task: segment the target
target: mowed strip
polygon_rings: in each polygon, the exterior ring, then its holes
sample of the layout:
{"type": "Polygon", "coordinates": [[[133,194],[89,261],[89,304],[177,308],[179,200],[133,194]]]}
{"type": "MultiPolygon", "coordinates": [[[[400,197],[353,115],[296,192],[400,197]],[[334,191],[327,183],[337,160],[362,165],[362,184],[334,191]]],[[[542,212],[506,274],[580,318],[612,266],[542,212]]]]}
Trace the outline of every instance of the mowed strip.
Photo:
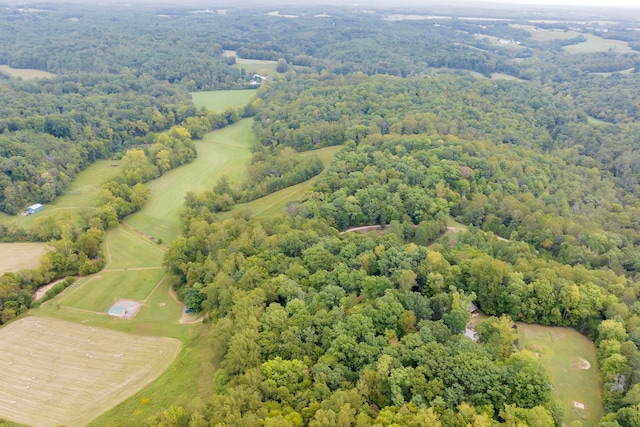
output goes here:
{"type": "Polygon", "coordinates": [[[16,272],[21,270],[37,268],[39,265],[39,259],[45,252],[45,243],[0,243],[0,274],[3,274],[7,272],[16,272]]]}
{"type": "Polygon", "coordinates": [[[65,425],[70,427],[86,425],[89,421],[134,394],[153,381],[169,367],[179,352],[181,345],[177,339],[139,336],[42,317],[27,317],[12,323],[0,329],[0,376],[2,383],[0,390],[0,418],[35,426],[65,425]]]}

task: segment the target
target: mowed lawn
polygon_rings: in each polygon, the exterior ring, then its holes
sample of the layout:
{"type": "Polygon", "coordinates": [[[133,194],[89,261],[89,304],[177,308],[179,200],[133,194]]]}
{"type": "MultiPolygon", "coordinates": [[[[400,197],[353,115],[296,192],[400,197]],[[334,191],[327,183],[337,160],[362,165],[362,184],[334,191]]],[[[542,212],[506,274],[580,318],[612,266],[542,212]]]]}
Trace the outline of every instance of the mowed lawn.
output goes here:
{"type": "Polygon", "coordinates": [[[83,426],[104,412],[141,390],[161,375],[172,364],[182,347],[179,339],[139,336],[43,317],[26,317],[3,327],[0,332],[0,376],[2,383],[0,390],[0,416],[14,422],[39,427],[62,425],[70,427],[83,426]]]}
{"type": "Polygon", "coordinates": [[[16,272],[21,270],[37,268],[39,265],[39,258],[45,253],[46,244],[42,243],[0,243],[0,275],[9,272],[16,272]]]}
{"type": "MultiPolygon", "coordinates": [[[[266,196],[247,203],[235,205],[231,212],[243,209],[250,209],[253,215],[266,216],[281,213],[289,202],[299,200],[308,188],[312,186],[318,177],[324,173],[331,163],[335,155],[343,146],[332,146],[302,153],[301,156],[315,154],[322,160],[325,169],[319,175],[301,183],[283,189],[266,196]]],[[[230,216],[230,212],[224,212],[217,215],[221,218],[226,218],[230,216]]]]}
{"type": "Polygon", "coordinates": [[[199,108],[201,107],[221,113],[229,106],[235,108],[245,106],[255,94],[257,90],[251,89],[246,90],[234,90],[214,91],[192,92],[191,94],[194,104],[199,108]]]}
{"type": "Polygon", "coordinates": [[[199,155],[193,162],[170,171],[161,177],[146,184],[151,193],[149,199],[141,211],[126,218],[127,223],[149,235],[169,243],[175,240],[182,232],[179,220],[179,214],[184,202],[184,198],[187,192],[200,192],[211,189],[224,174],[233,182],[240,183],[246,178],[247,165],[251,157],[250,147],[256,142],[251,119],[244,119],[232,125],[206,134],[203,140],[195,141],[199,155]]]}
{"type": "Polygon", "coordinates": [[[164,249],[141,236],[124,226],[120,226],[109,231],[105,240],[105,250],[107,262],[106,269],[111,270],[135,268],[157,267],[161,267],[164,253],[164,249]]]}
{"type": "Polygon", "coordinates": [[[565,405],[565,415],[564,422],[568,425],[571,421],[578,420],[582,422],[583,427],[592,427],[596,425],[604,414],[601,393],[601,386],[595,346],[589,339],[571,328],[557,327],[549,327],[517,323],[520,347],[538,354],[540,361],[549,373],[558,397],[565,405]],[[583,404],[586,408],[580,409],[575,406],[574,401],[583,404]],[[580,369],[586,366],[583,361],[590,365],[590,369],[580,369]]]}
{"type": "Polygon", "coordinates": [[[98,274],[87,277],[77,284],[66,290],[61,299],[55,301],[62,307],[67,307],[101,313],[105,313],[118,299],[128,299],[136,301],[142,301],[148,297],[166,274],[163,268],[120,271],[103,271],[98,274]]]}

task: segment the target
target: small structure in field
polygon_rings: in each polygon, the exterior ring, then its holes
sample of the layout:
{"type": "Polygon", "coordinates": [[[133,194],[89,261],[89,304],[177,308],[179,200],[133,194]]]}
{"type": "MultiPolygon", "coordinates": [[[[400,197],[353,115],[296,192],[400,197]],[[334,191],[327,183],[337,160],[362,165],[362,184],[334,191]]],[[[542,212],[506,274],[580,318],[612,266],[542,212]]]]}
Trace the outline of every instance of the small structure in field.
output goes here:
{"type": "Polygon", "coordinates": [[[108,315],[116,317],[123,318],[127,316],[128,312],[127,308],[122,306],[114,305],[108,311],[108,315]]]}
{"type": "Polygon", "coordinates": [[[126,319],[130,319],[134,317],[140,309],[143,303],[141,302],[129,300],[118,300],[115,304],[111,306],[107,313],[110,316],[126,319]]]}
{"type": "Polygon", "coordinates": [[[36,203],[26,208],[26,215],[30,215],[40,211],[42,210],[44,206],[42,204],[38,203],[36,203]]]}

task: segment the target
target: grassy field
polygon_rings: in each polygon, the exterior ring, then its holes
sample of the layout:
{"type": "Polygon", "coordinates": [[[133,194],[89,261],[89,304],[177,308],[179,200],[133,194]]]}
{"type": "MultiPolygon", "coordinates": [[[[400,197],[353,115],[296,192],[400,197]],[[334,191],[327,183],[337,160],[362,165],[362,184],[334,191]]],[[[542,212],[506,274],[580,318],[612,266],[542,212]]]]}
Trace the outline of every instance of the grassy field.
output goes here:
{"type": "Polygon", "coordinates": [[[218,112],[222,112],[229,106],[234,107],[232,108],[242,107],[248,103],[250,98],[255,95],[256,90],[236,90],[214,91],[192,92],[191,94],[194,104],[199,108],[201,107],[218,112]]]}
{"type": "Polygon", "coordinates": [[[568,52],[576,54],[582,54],[598,52],[607,52],[611,49],[618,53],[630,53],[632,51],[627,42],[616,40],[609,40],[590,34],[583,34],[587,39],[587,41],[582,43],[562,47],[568,52]]]}
{"type": "Polygon", "coordinates": [[[40,70],[32,69],[16,69],[11,67],[7,65],[0,65],[0,72],[1,72],[14,78],[21,78],[24,80],[28,80],[36,78],[51,78],[56,76],[55,74],[40,70]]]}
{"type": "Polygon", "coordinates": [[[521,347],[538,354],[541,362],[550,374],[553,384],[559,398],[565,404],[565,417],[564,422],[568,425],[571,421],[578,420],[582,422],[583,427],[592,427],[596,425],[604,413],[602,404],[600,379],[598,369],[595,346],[590,340],[573,329],[560,327],[548,327],[518,323],[518,334],[521,347]],[[573,402],[578,402],[584,405],[585,409],[578,409],[573,402]],[[590,369],[581,369],[587,366],[583,361],[588,362],[590,369]]]}
{"type": "Polygon", "coordinates": [[[128,299],[136,301],[142,301],[146,299],[166,274],[163,268],[158,267],[154,269],[118,271],[104,271],[82,280],[77,286],[69,290],[57,303],[62,307],[92,311],[98,313],[105,313],[118,299],[128,299]]]}
{"type": "Polygon", "coordinates": [[[83,210],[89,210],[95,208],[97,201],[97,195],[102,184],[120,173],[120,168],[111,166],[114,161],[108,160],[99,160],[78,174],[61,195],[51,202],[47,203],[42,211],[33,215],[25,216],[20,215],[16,216],[12,216],[4,214],[0,214],[0,222],[13,221],[22,226],[28,228],[35,222],[51,216],[58,218],[62,218],[79,214],[83,210]]]}
{"type": "Polygon", "coordinates": [[[25,269],[37,268],[39,265],[39,258],[45,251],[45,243],[0,243],[0,275],[6,272],[16,272],[25,269]]]}
{"type": "Polygon", "coordinates": [[[2,383],[0,390],[0,414],[10,420],[34,426],[66,425],[70,427],[86,425],[89,421],[143,388],[160,376],[172,363],[180,351],[181,341],[169,338],[143,337],[42,317],[26,317],[10,324],[0,330],[0,376],[2,383]]]}
{"type": "Polygon", "coordinates": [[[557,29],[534,30],[536,27],[532,25],[514,24],[509,25],[514,28],[523,29],[527,31],[531,34],[531,38],[536,41],[542,42],[554,40],[563,40],[573,38],[578,36],[582,34],[574,31],[568,31],[557,29]]]}
{"type": "Polygon", "coordinates": [[[172,242],[182,232],[179,220],[179,212],[183,205],[185,194],[190,191],[199,192],[212,188],[221,176],[226,175],[231,181],[242,182],[246,176],[247,164],[251,157],[250,147],[255,143],[255,137],[251,127],[252,119],[244,119],[228,127],[208,133],[202,141],[195,141],[199,156],[192,163],[170,171],[163,176],[147,184],[151,192],[149,199],[141,211],[126,218],[127,223],[149,235],[161,239],[165,242],[172,242]]]}
{"type": "MultiPolygon", "coordinates": [[[[281,213],[289,202],[299,200],[304,193],[315,181],[318,177],[314,177],[306,181],[286,188],[256,200],[247,203],[235,205],[231,212],[223,212],[217,215],[223,219],[230,216],[232,211],[249,208],[254,215],[259,215],[266,216],[281,213]]],[[[316,154],[322,160],[325,170],[331,163],[335,155],[343,146],[332,146],[323,148],[299,154],[302,155],[316,154]]]]}
{"type": "Polygon", "coordinates": [[[164,253],[164,249],[123,226],[122,226],[109,231],[104,243],[106,251],[107,259],[106,269],[111,270],[152,267],[160,267],[162,264],[162,258],[164,253]]]}

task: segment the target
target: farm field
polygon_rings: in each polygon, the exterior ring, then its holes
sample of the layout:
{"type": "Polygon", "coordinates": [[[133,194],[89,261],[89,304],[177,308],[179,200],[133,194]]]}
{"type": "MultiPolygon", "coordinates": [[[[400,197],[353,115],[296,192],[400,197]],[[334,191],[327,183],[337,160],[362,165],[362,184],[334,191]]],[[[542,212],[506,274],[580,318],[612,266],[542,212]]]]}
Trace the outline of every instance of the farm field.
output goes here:
{"type": "Polygon", "coordinates": [[[536,41],[542,42],[554,40],[561,40],[570,39],[579,36],[581,33],[574,31],[566,31],[558,29],[540,29],[536,30],[536,26],[531,25],[513,24],[508,25],[514,28],[522,29],[527,31],[531,34],[531,38],[536,41]]]}
{"type": "Polygon", "coordinates": [[[229,106],[236,108],[246,105],[251,97],[255,95],[256,90],[252,89],[246,90],[234,90],[214,91],[192,92],[191,94],[194,104],[199,108],[201,107],[218,112],[222,112],[229,106]]]}
{"type": "MultiPolygon", "coordinates": [[[[225,218],[229,217],[231,212],[242,209],[250,209],[253,215],[257,215],[266,216],[281,213],[289,202],[299,200],[306,190],[314,183],[318,176],[316,176],[306,181],[286,188],[266,196],[247,203],[235,205],[230,212],[222,212],[217,215],[221,218],[225,218]]],[[[300,154],[302,155],[315,153],[322,161],[325,169],[319,176],[329,167],[335,155],[343,146],[331,146],[300,154]]]]}
{"type": "Polygon", "coordinates": [[[24,80],[28,80],[36,78],[51,78],[56,76],[55,74],[48,72],[40,70],[32,69],[19,69],[13,68],[7,65],[0,65],[0,72],[1,72],[14,78],[21,78],[24,80]]]}
{"type": "Polygon", "coordinates": [[[244,119],[232,125],[206,134],[202,141],[195,141],[198,156],[192,163],[172,170],[161,177],[147,184],[151,195],[142,210],[126,218],[127,223],[150,236],[168,243],[172,242],[182,231],[179,220],[179,212],[183,205],[185,195],[190,191],[199,192],[212,188],[220,177],[225,175],[232,181],[241,183],[247,174],[246,165],[251,157],[250,147],[256,142],[251,126],[251,119],[244,119]]]}
{"type": "Polygon", "coordinates": [[[612,50],[618,53],[630,53],[632,51],[627,42],[616,40],[609,40],[590,34],[582,34],[587,38],[587,42],[562,47],[564,50],[570,53],[577,54],[582,54],[600,52],[607,52],[612,50]]]}
{"type": "Polygon", "coordinates": [[[565,406],[565,417],[564,421],[567,425],[572,421],[577,420],[582,422],[583,427],[592,427],[596,425],[604,414],[601,395],[601,388],[595,345],[587,338],[571,328],[555,327],[518,323],[518,335],[521,348],[537,353],[542,364],[549,373],[558,396],[565,406]],[[577,408],[574,402],[584,405],[584,409],[577,408]]]}
{"type": "Polygon", "coordinates": [[[171,364],[179,353],[181,346],[180,341],[172,338],[144,337],[42,317],[26,317],[10,324],[0,330],[0,376],[3,380],[3,386],[0,390],[0,414],[11,421],[34,426],[66,425],[70,427],[86,425],[92,419],[139,391],[160,376],[171,364]]]}
{"type": "Polygon", "coordinates": [[[44,254],[46,245],[43,243],[0,243],[0,275],[9,272],[16,272],[25,269],[37,268],[39,265],[39,259],[42,254],[44,254]]]}

